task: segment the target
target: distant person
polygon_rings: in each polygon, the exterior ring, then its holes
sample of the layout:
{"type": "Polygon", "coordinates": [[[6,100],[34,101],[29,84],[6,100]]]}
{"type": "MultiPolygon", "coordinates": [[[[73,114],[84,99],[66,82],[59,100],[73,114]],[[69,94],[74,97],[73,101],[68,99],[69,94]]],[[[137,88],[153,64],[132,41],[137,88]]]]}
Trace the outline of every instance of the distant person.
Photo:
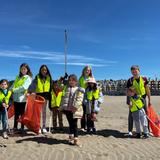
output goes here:
{"type": "Polygon", "coordinates": [[[59,85],[58,81],[53,81],[53,83],[51,93],[51,105],[50,109],[52,113],[53,130],[53,131],[57,129],[56,126],[57,128],[57,119],[58,117],[59,126],[59,130],[62,131],[63,129],[63,118],[62,113],[59,109],[61,102],[62,95],[63,93],[61,87],[59,85]]]}
{"type": "Polygon", "coordinates": [[[136,134],[135,138],[141,138],[141,124],[143,128],[143,138],[149,138],[148,133],[149,133],[148,130],[148,123],[147,119],[146,114],[143,108],[145,106],[144,102],[144,98],[143,100],[142,96],[138,96],[136,92],[136,89],[132,87],[131,86],[128,90],[128,94],[130,101],[129,108],[131,112],[133,119],[133,120],[135,123],[136,130],[136,134]]]}
{"type": "MultiPolygon", "coordinates": [[[[130,87],[134,87],[135,88],[138,95],[139,96],[141,96],[144,100],[144,109],[146,113],[147,109],[147,105],[150,106],[151,102],[151,97],[150,90],[148,84],[149,83],[146,77],[144,77],[140,76],[140,70],[138,65],[135,65],[131,66],[131,72],[133,76],[134,77],[129,78],[127,82],[127,91],[130,87]],[[146,97],[148,97],[148,105],[146,102],[146,97]]],[[[128,122],[128,131],[130,136],[132,136],[133,124],[133,120],[132,115],[130,110],[129,109],[128,122]]],[[[130,100],[127,96],[127,105],[131,104],[130,103],[130,100]]]]}
{"type": "Polygon", "coordinates": [[[7,127],[8,123],[7,110],[9,103],[9,102],[11,95],[11,91],[8,91],[8,84],[9,84],[7,80],[6,79],[2,79],[0,82],[0,122],[2,122],[2,124],[3,134],[2,134],[4,139],[8,139],[8,135],[7,131],[8,125],[7,127]]]}
{"type": "MultiPolygon", "coordinates": [[[[93,78],[92,71],[92,70],[90,66],[85,66],[82,71],[82,74],[80,78],[79,79],[79,86],[82,88],[86,89],[87,87],[87,82],[92,76],[93,78]]],[[[84,102],[83,104],[83,116],[81,120],[81,130],[84,131],[86,130],[87,123],[86,118],[85,114],[86,116],[86,109],[85,111],[86,108],[84,102]]]]}
{"type": "Polygon", "coordinates": [[[33,96],[37,95],[36,94],[41,96],[45,98],[45,103],[42,110],[42,125],[40,131],[39,129],[39,134],[44,133],[44,134],[47,133],[46,124],[46,108],[50,106],[48,105],[51,105],[51,90],[52,78],[49,70],[47,66],[48,65],[42,65],[39,70],[39,72],[36,76],[29,88],[28,91],[28,93],[32,93],[33,96]]]}
{"type": "Polygon", "coordinates": [[[87,87],[85,91],[84,101],[86,109],[84,110],[86,110],[87,122],[87,132],[90,133],[94,133],[95,135],[96,131],[96,128],[94,122],[95,121],[97,121],[96,115],[97,115],[100,109],[100,104],[103,102],[104,98],[103,100],[103,95],[100,89],[99,89],[95,79],[94,78],[90,78],[87,82],[87,87]]]}
{"type": "Polygon", "coordinates": [[[81,119],[83,114],[83,110],[82,105],[84,94],[84,89],[79,87],[78,88],[78,83],[77,76],[73,74],[71,74],[68,79],[68,83],[65,89],[64,94],[62,98],[61,106],[60,109],[65,113],[67,120],[69,124],[69,144],[78,145],[76,146],[81,146],[81,144],[78,138],[78,129],[77,125],[78,119],[81,119]]]}
{"type": "MultiPolygon", "coordinates": [[[[18,131],[18,124],[17,120],[20,118],[18,117],[23,115],[25,111],[26,101],[26,96],[28,88],[30,85],[32,81],[32,73],[28,64],[24,63],[20,65],[19,74],[16,78],[12,86],[11,85],[11,89],[13,93],[13,98],[15,114],[14,119],[14,126],[13,131],[16,132],[18,131]]],[[[21,124],[21,131],[23,134],[24,130],[24,126],[25,125],[21,124]]]]}

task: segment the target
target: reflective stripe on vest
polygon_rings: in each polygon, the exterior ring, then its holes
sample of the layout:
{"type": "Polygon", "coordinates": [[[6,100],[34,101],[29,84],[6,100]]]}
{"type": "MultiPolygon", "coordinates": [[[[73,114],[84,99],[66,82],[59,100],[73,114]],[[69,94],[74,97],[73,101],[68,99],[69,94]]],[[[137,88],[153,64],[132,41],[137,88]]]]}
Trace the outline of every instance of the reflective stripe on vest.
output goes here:
{"type": "Polygon", "coordinates": [[[93,100],[93,97],[95,99],[99,99],[99,89],[98,89],[94,91],[88,91],[87,94],[87,99],[89,100],[93,100]]]}
{"type": "Polygon", "coordinates": [[[133,87],[135,88],[138,95],[142,96],[146,94],[146,91],[144,85],[144,81],[142,77],[140,75],[140,79],[139,84],[136,80],[135,78],[133,81],[133,87]]]}
{"type": "Polygon", "coordinates": [[[58,93],[57,97],[53,91],[51,93],[52,100],[51,98],[51,108],[58,107],[60,106],[62,95],[62,91],[58,93]]]}
{"type": "Polygon", "coordinates": [[[14,82],[14,88],[18,88],[18,87],[22,86],[27,78],[27,77],[24,76],[22,77],[17,76],[15,81],[14,82]]]}
{"type": "Polygon", "coordinates": [[[47,76],[45,82],[41,79],[40,78],[38,74],[37,79],[36,93],[38,93],[49,92],[50,90],[50,78],[51,77],[47,76]]]}
{"type": "Polygon", "coordinates": [[[136,100],[132,98],[131,99],[132,104],[131,111],[132,112],[138,111],[138,110],[143,108],[144,104],[140,98],[136,99],[136,100]]]}
{"type": "Polygon", "coordinates": [[[79,83],[80,87],[86,89],[87,88],[87,84],[86,81],[89,80],[90,77],[89,76],[86,80],[82,75],[79,80],[79,83]]]}

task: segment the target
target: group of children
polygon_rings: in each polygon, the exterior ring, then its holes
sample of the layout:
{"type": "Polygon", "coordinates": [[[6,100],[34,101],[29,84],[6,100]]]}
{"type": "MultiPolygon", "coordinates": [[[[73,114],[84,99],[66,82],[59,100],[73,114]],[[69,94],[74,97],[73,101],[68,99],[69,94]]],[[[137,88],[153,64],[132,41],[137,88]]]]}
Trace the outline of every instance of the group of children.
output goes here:
{"type": "MultiPolygon", "coordinates": [[[[41,66],[38,73],[32,81],[32,73],[29,67],[26,63],[21,64],[19,74],[10,88],[8,85],[8,81],[4,79],[0,81],[0,121],[2,121],[3,133],[3,138],[8,138],[7,131],[8,122],[7,111],[10,102],[9,101],[12,97],[12,102],[14,105],[15,114],[14,117],[14,123],[13,132],[19,131],[18,126],[18,121],[19,117],[23,115],[25,111],[27,96],[32,95],[32,96],[39,95],[45,98],[45,103],[42,110],[42,124],[39,133],[47,133],[46,124],[46,110],[48,106],[52,114],[53,127],[53,131],[57,126],[57,116],[59,120],[59,129],[63,131],[63,118],[62,114],[65,114],[69,125],[69,144],[80,145],[78,138],[78,119],[81,119],[81,130],[87,130],[88,133],[94,132],[95,134],[96,130],[94,123],[97,120],[96,115],[100,109],[100,105],[103,101],[103,96],[92,74],[91,67],[87,66],[83,69],[82,74],[79,80],[78,80],[76,75],[72,74],[67,77],[67,75],[56,81],[53,81],[49,69],[45,64],[41,66]]],[[[25,132],[23,123],[21,125],[20,132],[24,133],[25,132]]]]}

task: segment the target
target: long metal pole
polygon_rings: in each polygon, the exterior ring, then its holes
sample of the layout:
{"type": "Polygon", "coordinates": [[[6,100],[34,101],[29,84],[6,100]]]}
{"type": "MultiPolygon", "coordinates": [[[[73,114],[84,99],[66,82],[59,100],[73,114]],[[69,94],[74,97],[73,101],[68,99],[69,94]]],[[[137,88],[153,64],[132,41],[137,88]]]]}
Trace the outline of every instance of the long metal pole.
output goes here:
{"type": "Polygon", "coordinates": [[[65,64],[65,73],[67,73],[67,41],[68,41],[67,37],[68,39],[67,35],[67,31],[65,29],[64,42],[64,56],[65,60],[64,58],[65,64]]]}

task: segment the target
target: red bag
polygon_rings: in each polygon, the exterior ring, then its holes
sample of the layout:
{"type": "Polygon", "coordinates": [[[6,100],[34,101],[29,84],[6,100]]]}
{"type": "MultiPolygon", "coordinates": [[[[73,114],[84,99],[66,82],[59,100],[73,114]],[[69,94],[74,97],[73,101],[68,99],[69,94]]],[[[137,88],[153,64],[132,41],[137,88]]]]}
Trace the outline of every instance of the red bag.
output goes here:
{"type": "Polygon", "coordinates": [[[20,122],[25,125],[28,129],[36,133],[37,134],[39,134],[40,124],[40,118],[42,107],[44,106],[45,100],[43,97],[36,95],[35,99],[32,95],[28,96],[26,105],[26,109],[24,115],[19,118],[18,121],[19,122],[20,122]]]}
{"type": "Polygon", "coordinates": [[[156,113],[153,108],[153,106],[149,106],[147,109],[147,114],[149,121],[149,125],[151,129],[154,136],[159,137],[160,135],[160,118],[156,113]]]}
{"type": "Polygon", "coordinates": [[[8,119],[12,118],[14,115],[15,114],[14,105],[12,105],[14,104],[10,105],[7,112],[8,112],[8,119]]]}

